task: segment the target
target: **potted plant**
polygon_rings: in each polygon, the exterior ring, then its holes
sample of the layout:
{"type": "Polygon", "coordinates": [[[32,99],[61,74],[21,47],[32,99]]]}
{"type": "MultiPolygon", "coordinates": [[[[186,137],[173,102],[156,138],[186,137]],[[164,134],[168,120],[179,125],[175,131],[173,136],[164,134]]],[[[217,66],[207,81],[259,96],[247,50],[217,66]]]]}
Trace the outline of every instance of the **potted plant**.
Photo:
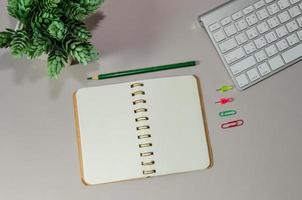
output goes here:
{"type": "Polygon", "coordinates": [[[105,0],[8,0],[8,4],[7,8],[10,15],[19,21],[16,30],[8,29],[0,33],[0,48],[11,48],[11,54],[17,57],[21,57],[26,56],[30,59],[34,59],[44,54],[48,55],[48,74],[50,78],[57,79],[61,71],[69,62],[72,59],[84,65],[99,58],[99,53],[93,45],[88,41],[92,36],[90,32],[85,25],[83,21],[87,16],[95,12],[105,0]]]}

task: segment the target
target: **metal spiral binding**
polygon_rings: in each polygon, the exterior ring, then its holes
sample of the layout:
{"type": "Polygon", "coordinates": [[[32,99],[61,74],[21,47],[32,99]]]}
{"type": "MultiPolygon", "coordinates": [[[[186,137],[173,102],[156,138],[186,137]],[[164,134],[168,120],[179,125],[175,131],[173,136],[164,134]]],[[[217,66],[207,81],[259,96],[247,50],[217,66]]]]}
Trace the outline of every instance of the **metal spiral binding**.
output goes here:
{"type": "Polygon", "coordinates": [[[149,121],[149,117],[147,116],[148,112],[148,109],[146,108],[147,102],[143,97],[146,94],[144,90],[142,90],[142,87],[144,87],[144,83],[134,83],[129,86],[134,90],[131,94],[134,99],[132,103],[134,107],[135,106],[134,110],[135,118],[135,122],[139,124],[136,128],[138,135],[137,137],[139,141],[140,141],[138,146],[140,150],[140,156],[142,159],[141,165],[143,168],[142,174],[147,176],[148,177],[151,175],[156,173],[156,170],[154,169],[155,161],[151,159],[154,154],[154,152],[150,149],[153,145],[151,141],[152,137],[148,130],[152,128],[151,127],[148,123],[149,121]]]}

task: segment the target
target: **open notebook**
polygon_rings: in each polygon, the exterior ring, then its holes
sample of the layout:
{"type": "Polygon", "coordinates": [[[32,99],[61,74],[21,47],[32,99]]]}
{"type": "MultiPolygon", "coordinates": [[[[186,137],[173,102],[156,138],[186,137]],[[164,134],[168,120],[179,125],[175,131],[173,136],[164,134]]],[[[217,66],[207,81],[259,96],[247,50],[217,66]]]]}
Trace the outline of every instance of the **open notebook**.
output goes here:
{"type": "Polygon", "coordinates": [[[79,89],[74,95],[74,102],[81,167],[82,182],[89,185],[170,174],[203,169],[210,167],[210,160],[205,122],[203,115],[197,81],[194,76],[177,76],[179,77],[164,78],[138,81],[127,83],[79,89]]]}

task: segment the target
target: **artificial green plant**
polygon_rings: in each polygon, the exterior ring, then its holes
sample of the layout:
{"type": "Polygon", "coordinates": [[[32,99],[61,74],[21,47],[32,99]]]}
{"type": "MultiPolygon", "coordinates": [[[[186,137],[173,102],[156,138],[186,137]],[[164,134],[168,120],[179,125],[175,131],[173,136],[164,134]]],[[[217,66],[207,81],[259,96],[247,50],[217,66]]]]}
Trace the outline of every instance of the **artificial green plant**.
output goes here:
{"type": "Polygon", "coordinates": [[[7,8],[10,15],[18,20],[18,26],[16,30],[8,29],[0,33],[0,48],[11,48],[11,54],[17,57],[21,57],[26,56],[30,59],[34,59],[44,54],[48,54],[48,73],[50,78],[57,78],[61,71],[68,62],[69,59],[73,59],[84,65],[99,58],[99,53],[93,45],[88,41],[92,36],[82,21],[89,15],[95,12],[105,0],[8,0],[8,4],[7,8]]]}

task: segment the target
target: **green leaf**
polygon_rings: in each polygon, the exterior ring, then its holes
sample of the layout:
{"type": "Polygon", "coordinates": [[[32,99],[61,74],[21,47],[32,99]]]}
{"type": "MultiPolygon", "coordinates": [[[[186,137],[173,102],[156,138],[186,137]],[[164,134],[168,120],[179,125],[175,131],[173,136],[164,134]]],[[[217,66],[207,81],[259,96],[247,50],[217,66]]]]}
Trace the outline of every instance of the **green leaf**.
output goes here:
{"type": "Polygon", "coordinates": [[[71,19],[80,20],[84,20],[87,14],[86,10],[80,6],[80,4],[69,1],[68,2],[64,2],[63,6],[64,8],[65,13],[67,18],[71,19]]]}
{"type": "Polygon", "coordinates": [[[15,32],[16,31],[10,30],[12,29],[7,29],[7,31],[0,32],[0,48],[6,48],[10,47],[10,44],[13,38],[13,36],[15,32]]]}
{"type": "Polygon", "coordinates": [[[67,31],[67,29],[62,21],[53,21],[49,26],[47,30],[50,35],[51,36],[56,39],[60,41],[61,40],[65,38],[67,31]]]}
{"type": "Polygon", "coordinates": [[[76,0],[76,2],[80,4],[82,8],[83,8],[87,11],[87,15],[96,11],[101,5],[104,1],[105,0],[76,0]]]}
{"type": "Polygon", "coordinates": [[[25,22],[26,22],[28,18],[31,13],[31,8],[35,0],[8,0],[8,4],[7,8],[10,15],[16,18],[20,21],[24,23],[25,22]]]}
{"type": "Polygon", "coordinates": [[[51,51],[48,58],[48,74],[51,79],[58,79],[58,76],[63,68],[65,67],[65,65],[68,61],[68,57],[67,53],[63,51],[60,49],[56,49],[52,51],[51,51]]]}
{"type": "Polygon", "coordinates": [[[12,35],[12,40],[10,44],[11,46],[11,51],[14,56],[19,58],[23,56],[26,52],[29,43],[29,39],[26,32],[23,30],[17,30],[13,36],[12,35]]]}
{"type": "Polygon", "coordinates": [[[37,38],[34,38],[32,42],[30,44],[27,50],[27,53],[30,59],[32,59],[36,58],[40,56],[44,53],[47,53],[51,45],[51,41],[49,39],[41,37],[37,38]]]}
{"type": "Polygon", "coordinates": [[[71,24],[70,29],[72,34],[79,40],[83,42],[87,42],[92,36],[90,32],[87,28],[84,23],[79,21],[75,21],[75,22],[71,24]]]}

